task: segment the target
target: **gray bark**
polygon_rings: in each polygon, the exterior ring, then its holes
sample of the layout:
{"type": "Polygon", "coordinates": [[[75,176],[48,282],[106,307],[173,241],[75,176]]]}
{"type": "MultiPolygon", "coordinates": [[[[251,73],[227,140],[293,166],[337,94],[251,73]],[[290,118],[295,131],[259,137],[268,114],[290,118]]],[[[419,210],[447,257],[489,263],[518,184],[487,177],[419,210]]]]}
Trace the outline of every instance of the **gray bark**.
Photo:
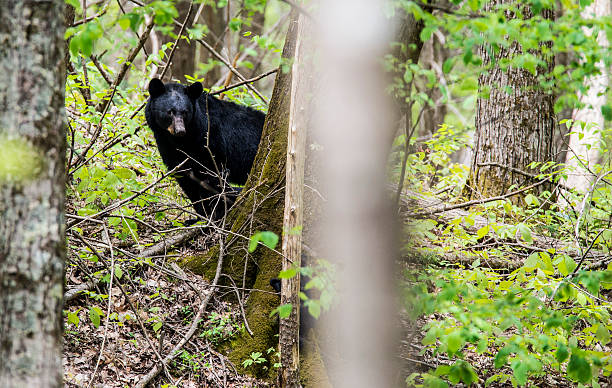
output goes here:
{"type": "MultiPolygon", "coordinates": [[[[537,78],[528,71],[520,68],[508,68],[506,72],[497,67],[479,77],[479,88],[481,92],[486,89],[490,90],[489,98],[479,98],[477,102],[475,144],[469,181],[472,199],[503,194],[512,185],[522,186],[534,182],[524,174],[515,173],[516,169],[526,172],[531,172],[526,166],[533,162],[544,162],[553,160],[552,147],[556,122],[553,107],[553,95],[540,90],[537,78]],[[487,165],[490,162],[504,167],[487,165]],[[512,92],[507,92],[508,87],[512,92]]],[[[521,47],[515,42],[508,48],[501,48],[495,59],[510,58],[522,51],[521,47]]],[[[547,68],[539,68],[537,72],[549,72],[553,65],[549,57],[547,68]]],[[[480,51],[486,65],[490,60],[484,48],[480,51]]],[[[541,185],[538,190],[550,190],[552,185],[541,185]]],[[[498,0],[497,3],[508,3],[508,0],[498,0]]],[[[541,52],[534,52],[535,55],[542,55],[541,52]]],[[[532,173],[539,174],[539,168],[532,173]]]]}
{"type": "Polygon", "coordinates": [[[0,387],[59,387],[63,385],[61,352],[62,326],[63,266],[65,255],[64,201],[65,191],[65,128],[63,108],[64,104],[64,1],[5,0],[0,3],[0,144],[0,387]]]}

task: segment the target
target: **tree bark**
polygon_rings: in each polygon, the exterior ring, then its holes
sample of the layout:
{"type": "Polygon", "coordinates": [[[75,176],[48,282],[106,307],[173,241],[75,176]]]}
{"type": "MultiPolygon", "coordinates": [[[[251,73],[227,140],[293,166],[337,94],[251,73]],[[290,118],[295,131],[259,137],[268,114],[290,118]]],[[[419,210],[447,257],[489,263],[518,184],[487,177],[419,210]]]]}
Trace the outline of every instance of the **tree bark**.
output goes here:
{"type": "MultiPolygon", "coordinates": [[[[504,72],[497,66],[479,77],[479,92],[489,91],[489,98],[478,97],[475,124],[475,145],[470,174],[467,186],[472,199],[497,195],[505,193],[511,185],[523,186],[532,182],[529,177],[512,171],[514,169],[537,174],[539,169],[531,170],[526,167],[533,162],[546,162],[554,159],[552,152],[553,138],[556,123],[553,108],[553,95],[540,90],[537,76],[524,69],[516,68],[509,68],[504,72]],[[488,166],[487,163],[495,163],[505,167],[488,166]]],[[[496,55],[496,62],[504,58],[511,58],[523,49],[514,41],[508,48],[501,48],[496,55]]],[[[552,58],[546,58],[547,68],[538,68],[538,73],[552,71],[552,58]]],[[[485,65],[491,61],[484,46],[480,51],[485,65]]],[[[552,185],[540,185],[537,191],[551,190],[552,185]]],[[[499,0],[491,5],[507,3],[510,0],[499,0]]],[[[518,196],[512,199],[517,202],[522,197],[518,196]]],[[[533,54],[543,56],[539,50],[533,54]]]]}
{"type": "MultiPolygon", "coordinates": [[[[248,253],[248,238],[258,231],[272,231],[281,237],[285,193],[285,172],[290,103],[292,73],[279,71],[276,80],[258,151],[251,172],[239,198],[228,215],[227,225],[231,225],[231,230],[225,238],[227,250],[223,268],[224,279],[231,278],[240,287],[270,292],[253,292],[249,295],[246,307],[246,317],[254,336],[245,333],[232,342],[229,356],[231,361],[240,368],[242,362],[253,352],[259,351],[267,355],[266,350],[277,346],[276,336],[278,327],[277,317],[270,317],[270,312],[278,306],[279,300],[269,283],[271,279],[277,277],[281,269],[281,255],[262,246],[258,247],[253,253],[248,253]]],[[[216,265],[216,259],[220,253],[217,245],[204,255],[185,259],[183,264],[195,272],[210,277],[216,265]]],[[[293,58],[295,54],[297,27],[297,12],[290,15],[290,22],[282,58],[293,58]]],[[[274,361],[270,355],[269,365],[257,365],[253,368],[249,368],[249,372],[261,377],[269,376],[274,361]]]]}
{"type": "MultiPolygon", "coordinates": [[[[441,101],[443,96],[441,90],[437,87],[425,87],[423,91],[428,94],[429,98],[434,102],[434,106],[425,106],[420,122],[420,135],[424,136],[434,134],[444,122],[447,111],[447,105],[441,101]]],[[[434,71],[437,75],[438,79],[443,80],[445,76],[442,70],[442,67],[445,61],[449,56],[449,51],[441,40],[441,32],[436,32],[429,41],[425,42],[421,51],[420,62],[422,67],[434,71]]]]}
{"type": "MultiPolygon", "coordinates": [[[[312,54],[307,48],[304,40],[311,36],[309,27],[310,23],[304,16],[300,16],[298,22],[298,29],[296,39],[296,50],[292,61],[288,140],[287,149],[285,202],[283,227],[284,231],[282,249],[283,256],[282,263],[283,271],[299,268],[301,264],[302,233],[303,223],[303,208],[305,153],[306,136],[308,125],[309,102],[307,98],[308,88],[311,82],[308,64],[305,59],[312,54]]],[[[300,387],[299,364],[300,280],[299,270],[296,276],[281,281],[281,305],[292,304],[291,316],[280,320],[279,335],[279,342],[281,358],[280,383],[281,387],[300,387]]]]}
{"type": "Polygon", "coordinates": [[[65,126],[63,117],[65,72],[64,53],[64,1],[40,1],[4,0],[0,7],[0,113],[0,387],[59,387],[63,385],[61,349],[62,324],[63,267],[65,254],[64,200],[65,194],[65,126]]]}
{"type": "MultiPolygon", "coordinates": [[[[217,8],[216,5],[206,5],[203,11],[199,22],[204,24],[208,27],[209,33],[205,39],[219,52],[225,43],[221,38],[226,27],[226,22],[223,9],[217,8]]],[[[204,86],[210,88],[222,77],[222,70],[218,65],[214,65],[208,70],[204,76],[204,86]]],[[[199,63],[205,64],[211,61],[215,61],[214,56],[207,50],[200,46],[199,49],[199,63]]]]}
{"type": "MultiPolygon", "coordinates": [[[[189,41],[186,39],[179,39],[176,50],[172,58],[171,73],[170,79],[175,79],[182,83],[188,83],[185,75],[193,76],[195,71],[196,45],[195,41],[189,41]]],[[[192,25],[198,4],[194,4],[194,8],[186,22],[185,21],[188,11],[190,7],[191,1],[177,1],[176,8],[179,14],[178,20],[182,23],[185,22],[186,25],[182,35],[187,36],[187,29],[192,25]]],[[[174,42],[177,37],[164,36],[163,43],[174,42]]],[[[174,25],[174,35],[178,35],[180,31],[180,26],[174,25]]]]}
{"type": "MultiPolygon", "coordinates": [[[[588,191],[593,179],[592,167],[599,161],[601,147],[599,145],[604,127],[604,118],[601,111],[606,102],[606,90],[609,84],[608,71],[601,61],[597,66],[601,74],[588,78],[585,83],[588,88],[587,94],[579,94],[579,100],[586,105],[582,108],[574,110],[572,117],[576,122],[573,126],[569,141],[569,150],[566,156],[566,163],[570,168],[566,182],[566,185],[584,193],[588,191]],[[582,129],[581,123],[586,124],[582,129]]],[[[596,17],[600,18],[610,15],[610,1],[604,0],[596,0],[585,8],[582,14],[585,19],[596,17]]],[[[596,39],[601,47],[608,47],[609,43],[604,31],[600,31],[596,39]]],[[[587,29],[584,33],[591,34],[587,29]]]]}

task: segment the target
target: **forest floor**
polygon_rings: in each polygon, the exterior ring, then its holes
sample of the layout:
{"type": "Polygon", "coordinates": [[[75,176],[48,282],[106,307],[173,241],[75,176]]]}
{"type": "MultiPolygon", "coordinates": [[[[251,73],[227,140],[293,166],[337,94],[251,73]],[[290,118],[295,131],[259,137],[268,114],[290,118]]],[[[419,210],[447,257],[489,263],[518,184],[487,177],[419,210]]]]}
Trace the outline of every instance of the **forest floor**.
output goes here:
{"type": "MultiPolygon", "coordinates": [[[[185,335],[193,320],[204,296],[210,291],[209,283],[198,276],[185,272],[169,260],[159,258],[151,261],[151,265],[127,266],[124,261],[122,268],[129,268],[129,278],[116,270],[110,300],[108,296],[108,284],[86,291],[65,306],[69,316],[65,323],[64,348],[64,379],[66,387],[102,387],[106,388],[133,387],[159,362],[159,357],[166,357],[185,335]],[[138,313],[138,318],[133,314],[134,308],[138,313]]],[[[219,343],[232,338],[244,326],[239,306],[224,301],[225,293],[235,291],[222,289],[213,295],[194,336],[180,349],[177,357],[168,366],[169,376],[162,371],[149,386],[181,387],[268,387],[267,383],[237,373],[236,368],[229,360],[215,349],[219,343]]],[[[82,266],[69,266],[67,275],[69,284],[75,286],[84,283],[84,272],[95,272],[97,265],[91,262],[88,268],[82,266]]],[[[202,237],[186,244],[174,252],[178,256],[192,255],[207,248],[202,237]]]]}

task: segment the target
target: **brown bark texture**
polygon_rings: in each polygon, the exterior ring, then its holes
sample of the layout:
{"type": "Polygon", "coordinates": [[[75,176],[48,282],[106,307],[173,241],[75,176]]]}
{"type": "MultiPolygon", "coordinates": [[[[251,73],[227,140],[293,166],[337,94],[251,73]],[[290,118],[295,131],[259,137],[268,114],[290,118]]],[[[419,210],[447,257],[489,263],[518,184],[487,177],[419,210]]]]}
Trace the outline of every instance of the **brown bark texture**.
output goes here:
{"type": "MultiPolygon", "coordinates": [[[[223,10],[218,8],[214,5],[206,5],[198,21],[195,22],[205,24],[208,28],[209,32],[205,38],[219,53],[224,45],[224,40],[221,38],[224,34],[226,26],[226,21],[223,10]]],[[[212,87],[221,77],[223,70],[217,64],[205,73],[204,87],[212,87]]],[[[204,64],[215,60],[214,56],[207,50],[200,46],[199,51],[199,63],[204,64]]]]}
{"type": "MultiPolygon", "coordinates": [[[[308,87],[311,83],[308,69],[312,68],[306,62],[311,55],[305,42],[311,36],[308,20],[301,15],[298,21],[298,29],[296,39],[296,49],[292,63],[288,137],[287,149],[285,201],[283,224],[284,231],[282,249],[283,256],[282,263],[283,271],[299,268],[301,264],[303,213],[304,176],[306,135],[308,127],[308,87]]],[[[299,387],[299,344],[300,300],[299,296],[300,286],[299,271],[296,276],[288,279],[282,279],[281,290],[281,305],[292,304],[291,316],[280,320],[279,335],[279,342],[281,358],[280,383],[281,387],[299,387]]]]}
{"type": "MultiPolygon", "coordinates": [[[[479,92],[489,91],[489,98],[480,96],[477,101],[474,148],[468,185],[472,199],[503,194],[513,185],[523,186],[534,182],[528,176],[511,171],[516,169],[533,174],[539,174],[539,169],[532,170],[526,167],[533,162],[545,162],[553,160],[553,139],[556,123],[553,107],[554,99],[553,95],[540,89],[537,75],[552,71],[552,58],[545,58],[548,65],[544,68],[538,68],[535,76],[527,70],[516,68],[509,68],[504,71],[496,65],[479,77],[479,92]],[[495,163],[505,167],[487,166],[486,163],[495,163]]],[[[495,55],[496,62],[504,58],[510,58],[522,52],[521,47],[514,41],[508,48],[501,47],[495,55]]],[[[487,49],[484,47],[480,50],[485,66],[491,62],[487,49]]],[[[551,190],[551,185],[541,185],[536,191],[551,190]]],[[[499,0],[492,3],[491,7],[501,3],[508,3],[508,0],[499,0]]],[[[539,56],[543,55],[539,50],[532,53],[539,56]]],[[[518,201],[521,196],[513,197],[513,201],[518,201]]]]}
{"type": "MultiPolygon", "coordinates": [[[[195,69],[196,45],[196,41],[189,41],[186,39],[179,39],[176,50],[172,59],[171,74],[171,78],[177,80],[182,83],[188,83],[185,75],[193,76],[195,69]]],[[[191,1],[178,1],[176,4],[176,8],[179,14],[178,20],[182,23],[184,22],[190,7],[191,1]]],[[[189,18],[186,22],[186,25],[182,35],[187,37],[187,28],[191,26],[195,15],[197,4],[194,4],[194,8],[189,18]]],[[[174,42],[180,31],[180,26],[174,25],[174,37],[164,36],[163,43],[174,42]]]]}
{"type": "Polygon", "coordinates": [[[64,200],[65,194],[65,124],[63,119],[65,70],[64,57],[64,0],[40,1],[6,0],[0,3],[0,131],[0,387],[59,387],[63,385],[61,351],[62,327],[63,264],[65,256],[64,200]]]}
{"type": "MultiPolygon", "coordinates": [[[[223,267],[223,279],[231,278],[238,287],[268,291],[264,292],[254,291],[249,295],[245,311],[253,336],[245,332],[230,345],[229,354],[230,360],[238,367],[253,352],[261,352],[267,354],[266,350],[277,346],[276,336],[278,325],[276,316],[270,317],[270,312],[278,306],[279,299],[269,284],[270,279],[278,277],[282,264],[281,255],[261,245],[252,253],[248,252],[248,237],[259,231],[272,231],[281,237],[285,193],[285,172],[289,119],[291,80],[291,72],[285,73],[278,71],[276,80],[258,151],[251,172],[240,196],[228,215],[227,225],[231,225],[231,229],[226,237],[226,249],[223,267]]],[[[216,267],[216,259],[219,255],[219,247],[214,247],[206,255],[188,258],[182,263],[195,272],[208,276],[212,275],[212,269],[216,267]]],[[[297,28],[297,13],[290,16],[290,23],[282,58],[294,58],[297,28]]],[[[252,367],[247,371],[258,376],[268,376],[272,369],[271,364],[277,361],[270,357],[269,364],[252,367]]]]}

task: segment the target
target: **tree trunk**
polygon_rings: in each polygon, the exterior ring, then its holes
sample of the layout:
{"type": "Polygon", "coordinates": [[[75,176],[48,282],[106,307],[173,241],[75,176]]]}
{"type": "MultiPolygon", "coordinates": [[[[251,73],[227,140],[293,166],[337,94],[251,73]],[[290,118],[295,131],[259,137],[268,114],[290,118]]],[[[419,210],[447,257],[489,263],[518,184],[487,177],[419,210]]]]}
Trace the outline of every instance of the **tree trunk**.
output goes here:
{"type": "MultiPolygon", "coordinates": [[[[533,174],[539,173],[539,169],[531,170],[526,167],[533,162],[545,162],[553,160],[552,149],[555,120],[553,108],[553,96],[540,90],[537,78],[525,69],[509,68],[504,72],[497,66],[479,77],[479,93],[489,91],[489,98],[478,97],[475,124],[475,144],[469,179],[467,186],[472,199],[498,195],[506,192],[511,185],[523,186],[532,182],[528,176],[516,172],[516,169],[533,174]]],[[[507,48],[501,47],[496,56],[496,62],[504,58],[511,58],[522,51],[519,45],[515,41],[507,48]]],[[[537,68],[538,73],[551,71],[553,58],[547,58],[548,68],[537,68]]],[[[491,61],[484,46],[480,51],[485,65],[491,61]]],[[[551,185],[540,185],[537,191],[551,190],[551,185]]],[[[521,196],[513,197],[513,201],[519,201],[521,196]]],[[[509,0],[503,0],[496,3],[507,3],[509,0]]],[[[542,56],[540,51],[533,54],[542,56]]]]}
{"type": "MultiPolygon", "coordinates": [[[[221,38],[226,27],[226,21],[223,9],[217,8],[217,5],[206,5],[198,22],[207,25],[209,32],[205,39],[209,43],[219,52],[224,45],[224,43],[221,38]]],[[[218,65],[214,65],[204,74],[204,86],[210,88],[222,77],[222,70],[218,65]]],[[[214,56],[200,44],[199,51],[199,63],[206,64],[215,60],[214,56]]]]}
{"type": "Polygon", "coordinates": [[[65,72],[64,55],[64,1],[36,1],[6,0],[0,3],[0,74],[0,321],[0,387],[59,387],[63,385],[61,345],[62,325],[63,266],[65,254],[64,204],[65,190],[65,130],[63,117],[65,72]]]}
{"type": "MultiPolygon", "coordinates": [[[[277,348],[276,336],[278,327],[277,317],[270,317],[270,312],[278,306],[279,299],[269,284],[270,280],[277,277],[281,269],[281,255],[260,245],[253,253],[248,253],[248,237],[253,235],[256,231],[272,231],[281,237],[284,204],[285,172],[291,89],[292,73],[278,71],[274,89],[265,123],[259,148],[251,172],[240,196],[227,217],[232,231],[227,235],[223,274],[231,278],[240,287],[270,292],[253,292],[249,295],[246,307],[246,318],[253,333],[252,338],[247,332],[232,342],[229,357],[237,367],[254,352],[261,352],[266,355],[269,348],[277,348]]],[[[219,247],[216,246],[203,256],[187,258],[183,263],[196,273],[211,276],[216,265],[215,261],[219,255],[219,247]]],[[[294,58],[297,29],[297,13],[292,13],[282,58],[294,58]]],[[[275,361],[271,354],[267,365],[259,364],[247,371],[259,376],[265,376],[269,374],[275,361]]]]}
{"type": "MultiPolygon", "coordinates": [[[[193,76],[195,71],[196,41],[189,41],[181,38],[178,42],[177,47],[172,59],[171,72],[171,79],[175,79],[182,83],[187,83],[186,75],[193,76]]],[[[184,22],[190,7],[191,1],[177,1],[176,8],[179,14],[178,20],[181,24],[184,22]]],[[[187,30],[192,24],[197,8],[198,4],[194,4],[194,7],[187,21],[183,32],[183,36],[188,36],[187,30]]],[[[164,36],[163,43],[174,42],[176,38],[174,37],[164,36]]],[[[174,35],[178,35],[181,27],[174,25],[174,35]]]]}
{"type": "MultiPolygon", "coordinates": [[[[443,96],[441,90],[437,87],[423,87],[424,91],[435,104],[432,106],[425,106],[420,122],[420,135],[425,136],[435,133],[444,122],[447,111],[447,104],[441,100],[443,96]]],[[[433,70],[437,75],[438,79],[443,80],[445,76],[442,70],[443,65],[445,61],[449,56],[449,50],[446,48],[441,40],[441,32],[436,32],[429,41],[425,42],[421,51],[420,63],[423,68],[433,70]]]]}
{"type": "MultiPolygon", "coordinates": [[[[608,72],[603,63],[601,62],[596,65],[602,73],[588,78],[585,83],[588,88],[587,94],[579,94],[579,100],[586,105],[582,108],[573,111],[573,119],[578,122],[573,125],[569,141],[569,150],[566,156],[566,164],[571,167],[565,184],[583,193],[587,192],[591,184],[593,176],[592,167],[599,162],[600,152],[601,131],[604,130],[604,118],[600,109],[605,105],[607,97],[605,93],[609,83],[608,72]],[[581,128],[581,122],[587,125],[581,128]]],[[[596,17],[600,18],[610,15],[610,0],[596,0],[585,8],[582,14],[585,19],[596,17]]],[[[598,35],[597,40],[601,47],[608,47],[609,43],[604,31],[600,31],[598,35]]],[[[588,30],[584,33],[591,34],[588,30]]]]}
{"type": "Polygon", "coordinates": [[[328,193],[324,205],[324,219],[317,225],[322,231],[321,256],[334,264],[337,301],[330,311],[322,330],[334,340],[322,342],[323,354],[338,354],[328,365],[334,387],[392,387],[396,371],[391,360],[394,336],[392,263],[395,246],[390,199],[385,190],[387,151],[386,129],[391,128],[390,106],[385,91],[386,82],[376,61],[383,53],[388,25],[382,14],[383,2],[368,0],[328,0],[321,3],[316,36],[325,37],[318,52],[322,83],[321,92],[317,93],[318,111],[315,128],[323,146],[321,180],[328,193]]]}
{"type": "MultiPolygon", "coordinates": [[[[282,262],[283,271],[301,267],[304,179],[306,134],[308,129],[309,102],[307,97],[312,91],[307,88],[313,83],[310,75],[311,63],[307,63],[307,58],[312,58],[312,50],[308,50],[306,40],[311,38],[310,22],[305,16],[299,16],[295,55],[292,61],[288,141],[286,171],[286,186],[283,228],[284,232],[282,248],[283,257],[282,262]]],[[[297,276],[282,280],[281,287],[281,305],[292,304],[291,316],[280,319],[279,342],[281,358],[280,381],[282,387],[299,387],[299,344],[300,300],[299,296],[300,288],[300,275],[298,270],[297,276]]]]}

